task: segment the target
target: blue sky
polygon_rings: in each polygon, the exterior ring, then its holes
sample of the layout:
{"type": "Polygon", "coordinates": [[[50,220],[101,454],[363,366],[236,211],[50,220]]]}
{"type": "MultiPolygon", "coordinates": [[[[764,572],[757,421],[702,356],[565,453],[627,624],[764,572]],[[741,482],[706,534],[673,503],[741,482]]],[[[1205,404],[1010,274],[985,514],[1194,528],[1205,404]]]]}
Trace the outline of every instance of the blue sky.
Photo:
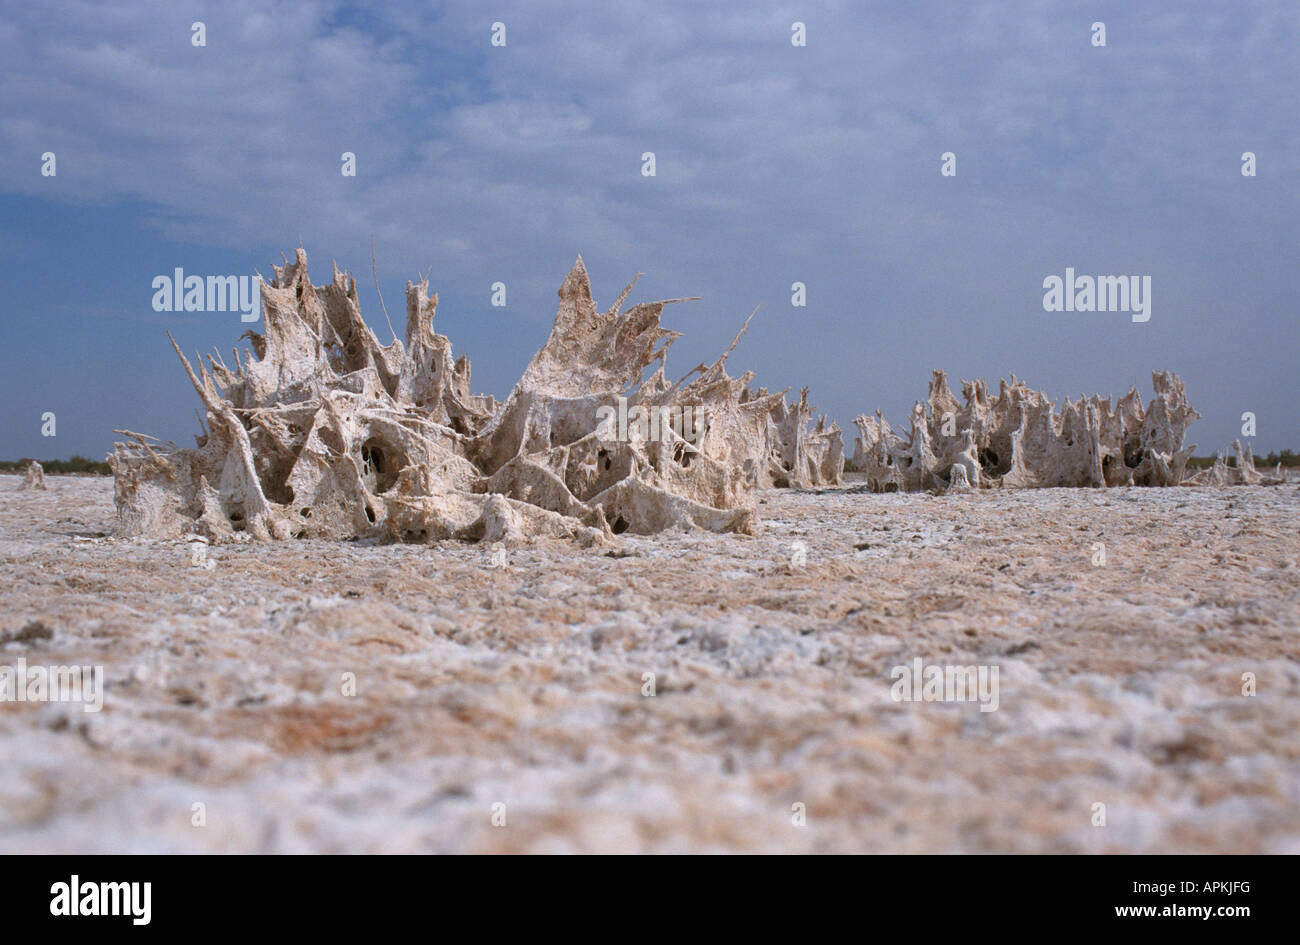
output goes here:
{"type": "Polygon", "coordinates": [[[122,426],[191,444],[197,401],[163,334],[169,329],[185,349],[228,353],[246,327],[235,313],[153,313],[151,280],[159,274],[264,274],[302,241],[316,282],[327,280],[332,259],[357,274],[363,314],[387,341],[368,266],[373,235],[384,298],[399,330],[405,282],[426,271],[441,300],[435,326],[472,360],[474,390],[504,396],[550,328],[559,286],[577,253],[584,255],[598,302],[607,303],[641,270],[634,300],[699,295],[704,300],[665,310],[666,326],[684,332],[668,362],[674,377],[721,352],[753,306],[762,306],[729,366],[753,369],[768,389],[812,387],[812,400],[852,433],[851,417],[880,408],[899,426],[937,367],[954,380],[1016,375],[1057,397],[1149,389],[1153,368],[1179,371],[1202,418],[1189,435],[1207,454],[1239,436],[1243,411],[1257,414],[1256,451],[1300,447],[1296,375],[1300,342],[1293,282],[1299,233],[1300,6],[1292,3],[760,3],[714,11],[692,2],[594,4],[480,3],[367,5],[258,2],[90,4],[55,1],[9,8],[0,27],[0,272],[7,293],[0,364],[0,457],[105,455],[122,426]],[[1152,276],[1152,320],[1138,325],[1121,313],[1045,313],[1041,280],[1069,266],[1081,273],[1152,276]],[[1257,154],[1258,177],[1241,176],[1241,152],[1257,154]],[[807,308],[790,306],[793,281],[807,284],[807,308]],[[340,175],[341,152],[357,154],[357,177],[340,175]],[[44,411],[58,415],[57,438],[40,436],[44,411]],[[490,306],[490,286],[507,284],[508,307],[490,306]],[[943,152],[957,154],[957,177],[939,175],[943,152]],[[793,21],[807,24],[807,47],[790,45],[793,21]],[[506,23],[507,46],[490,46],[492,22],[506,23]],[[1106,23],[1106,48],[1090,45],[1092,22],[1106,23]],[[57,177],[40,175],[42,153],[57,154],[57,177]],[[191,46],[192,22],[206,23],[207,47],[191,46]],[[657,176],[641,176],[642,152],[656,152],[657,176]]]}

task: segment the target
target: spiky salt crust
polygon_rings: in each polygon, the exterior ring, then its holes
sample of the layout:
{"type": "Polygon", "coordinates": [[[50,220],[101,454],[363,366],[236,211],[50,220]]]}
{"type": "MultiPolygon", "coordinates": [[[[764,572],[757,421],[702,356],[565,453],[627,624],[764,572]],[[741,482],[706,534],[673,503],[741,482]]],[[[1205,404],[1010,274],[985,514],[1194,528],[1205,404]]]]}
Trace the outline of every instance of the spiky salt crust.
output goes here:
{"type": "Polygon", "coordinates": [[[739,339],[711,365],[701,365],[673,384],[664,375],[667,350],[678,335],[659,324],[665,301],[642,303],[622,312],[631,284],[607,312],[597,309],[580,256],[559,290],[560,304],[552,331],[505,402],[471,394],[469,358],[453,359],[450,341],[431,328],[437,303],[424,280],[407,286],[405,340],[382,345],[361,317],[354,279],[335,268],[329,284],[312,285],[304,252],[299,248],[295,261],[276,268],[273,284],[262,283],[266,333],[248,333],[252,349],[230,369],[218,355],[193,365],[176,349],[206,411],[206,428],[195,449],[183,450],[125,430],[112,458],[121,535],[172,537],[193,532],[217,543],[244,534],[259,539],[297,538],[502,541],[554,538],[601,544],[617,533],[647,534],[678,527],[751,534],[757,523],[754,489],[771,485],[826,485],[841,482],[843,459],[840,429],[821,420],[812,430],[806,388],[798,402],[747,388],[753,374],[730,378],[723,365],[739,339]],[[668,423],[603,425],[601,412],[620,401],[644,414],[691,410],[701,421],[687,434],[668,423]]]}
{"type": "Polygon", "coordinates": [[[908,436],[899,436],[878,411],[874,417],[859,416],[854,421],[858,431],[853,462],[873,491],[962,490],[972,488],[1163,486],[1179,484],[1264,484],[1280,480],[1257,473],[1250,450],[1235,441],[1236,463],[1230,467],[1220,454],[1214,467],[1190,477],[1186,464],[1196,447],[1185,443],[1186,428],[1200,415],[1188,404],[1182,380],[1173,372],[1155,371],[1152,378],[1155,395],[1145,408],[1136,387],[1112,405],[1110,398],[1101,395],[1065,401],[1060,415],[1046,392],[1033,390],[1013,376],[991,397],[984,381],[963,382],[963,403],[951,393],[944,371],[934,371],[927,402],[914,404],[908,436]]]}

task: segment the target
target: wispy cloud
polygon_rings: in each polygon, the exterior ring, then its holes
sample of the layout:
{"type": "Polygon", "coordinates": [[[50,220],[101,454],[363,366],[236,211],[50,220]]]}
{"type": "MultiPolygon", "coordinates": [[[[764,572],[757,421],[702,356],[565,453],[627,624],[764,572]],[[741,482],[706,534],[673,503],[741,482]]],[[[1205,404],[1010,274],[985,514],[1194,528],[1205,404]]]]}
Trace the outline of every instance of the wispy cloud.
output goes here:
{"type": "MultiPolygon", "coordinates": [[[[407,277],[432,265],[478,285],[505,278],[529,303],[549,296],[580,249],[610,295],[637,269],[651,269],[650,290],[706,296],[679,351],[704,356],[756,302],[766,303],[740,357],[772,387],[813,383],[815,399],[842,420],[881,404],[900,417],[937,365],[967,376],[1014,371],[1063,395],[1122,386],[1159,366],[1183,372],[1208,417],[1206,443],[1224,442],[1239,407],[1228,403],[1230,359],[1254,356],[1244,397],[1300,438],[1293,408],[1286,414],[1275,389],[1298,351],[1289,290],[1265,281],[1297,231],[1297,10],[1293,5],[1191,3],[1153,11],[1118,3],[960,4],[774,4],[712,12],[690,2],[548,5],[522,3],[353,6],[304,2],[99,5],[58,1],[16,8],[0,28],[2,185],[8,192],[71,203],[129,203],[168,240],[262,252],[272,258],[302,237],[310,253],[364,270],[374,233],[386,273],[407,277]],[[1118,321],[1053,321],[1039,306],[1041,277],[1069,265],[1154,274],[1156,315],[1145,335],[1118,321]],[[1260,154],[1261,178],[1245,182],[1236,171],[1244,149],[1260,154]],[[45,150],[60,154],[56,187],[34,172],[45,150]],[[790,309],[789,284],[808,283],[809,309],[790,309]],[[1093,19],[1108,22],[1107,48],[1088,44],[1093,19]],[[957,153],[958,177],[939,178],[939,155],[957,153]],[[790,46],[792,20],[807,22],[808,47],[790,46]],[[507,23],[507,47],[489,46],[492,20],[507,23]],[[207,48],[189,45],[193,20],[207,23],[207,48]],[[656,152],[658,176],[640,177],[641,152],[656,152]],[[357,154],[357,178],[339,175],[341,152],[357,154]]],[[[541,302],[526,316],[543,324],[552,314],[541,302]]],[[[6,239],[22,238],[21,222],[5,221],[6,239]]]]}

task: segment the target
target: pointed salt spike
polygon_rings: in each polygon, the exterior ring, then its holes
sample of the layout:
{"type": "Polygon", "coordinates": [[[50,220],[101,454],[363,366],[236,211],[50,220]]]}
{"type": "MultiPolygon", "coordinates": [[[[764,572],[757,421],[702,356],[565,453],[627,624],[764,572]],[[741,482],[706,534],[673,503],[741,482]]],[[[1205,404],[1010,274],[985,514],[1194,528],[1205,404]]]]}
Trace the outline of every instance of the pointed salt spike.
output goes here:
{"type": "Polygon", "coordinates": [[[668,352],[673,343],[682,336],[681,333],[666,331],[660,336],[664,339],[662,345],[656,354],[652,355],[647,364],[652,363],[656,360],[660,360],[660,371],[664,371],[666,367],[666,360],[668,352]]]}
{"type": "Polygon", "coordinates": [[[204,363],[202,354],[196,350],[196,364],[198,365],[203,383],[205,388],[215,400],[219,397],[213,378],[209,374],[207,367],[204,363]]]}
{"type": "Polygon", "coordinates": [[[589,278],[581,255],[579,254],[569,273],[558,291],[561,300],[591,300],[591,294],[589,278]]]}
{"type": "Polygon", "coordinates": [[[746,333],[750,323],[758,311],[760,306],[756,306],[755,308],[747,318],[730,345],[722,355],[719,360],[719,364],[723,363],[734,350],[745,333],[746,333]]]}
{"type": "Polygon", "coordinates": [[[701,363],[689,371],[673,384],[672,388],[674,392],[683,386],[687,380],[697,373],[702,376],[709,367],[703,363],[701,363]]]}
{"type": "Polygon", "coordinates": [[[607,314],[609,317],[616,318],[619,316],[623,304],[630,294],[636,283],[644,273],[638,272],[630,284],[628,284],[619,296],[607,314]]]}
{"type": "Polygon", "coordinates": [[[212,406],[209,402],[204,388],[189,362],[169,332],[166,332],[168,338],[182,363],[184,368],[194,387],[196,392],[208,407],[212,410],[212,406]]]}

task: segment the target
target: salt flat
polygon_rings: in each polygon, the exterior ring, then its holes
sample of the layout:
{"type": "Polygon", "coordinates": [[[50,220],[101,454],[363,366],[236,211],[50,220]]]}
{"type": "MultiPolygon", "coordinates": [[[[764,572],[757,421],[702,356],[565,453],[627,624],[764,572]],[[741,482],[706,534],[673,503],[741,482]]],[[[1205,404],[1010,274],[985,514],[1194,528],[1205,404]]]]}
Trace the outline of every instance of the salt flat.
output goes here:
{"type": "Polygon", "coordinates": [[[942,496],[827,490],[762,492],[758,536],[672,533],[588,548],[557,542],[505,548],[506,567],[493,567],[495,549],[462,544],[380,545],[307,541],[212,546],[205,561],[184,541],[115,540],[112,480],[49,476],[50,492],[17,492],[21,477],[0,475],[0,638],[0,665],[103,665],[108,687],[100,713],[67,703],[0,703],[0,731],[8,775],[0,781],[0,849],[9,852],[399,851],[1300,852],[1300,486],[1008,491],[942,496]],[[996,712],[969,702],[895,702],[890,670],[919,658],[928,664],[997,666],[1001,687],[996,712]],[[38,620],[54,634],[18,633],[38,620]],[[1253,674],[1256,695],[1243,695],[1243,674],[1253,674]]]}

